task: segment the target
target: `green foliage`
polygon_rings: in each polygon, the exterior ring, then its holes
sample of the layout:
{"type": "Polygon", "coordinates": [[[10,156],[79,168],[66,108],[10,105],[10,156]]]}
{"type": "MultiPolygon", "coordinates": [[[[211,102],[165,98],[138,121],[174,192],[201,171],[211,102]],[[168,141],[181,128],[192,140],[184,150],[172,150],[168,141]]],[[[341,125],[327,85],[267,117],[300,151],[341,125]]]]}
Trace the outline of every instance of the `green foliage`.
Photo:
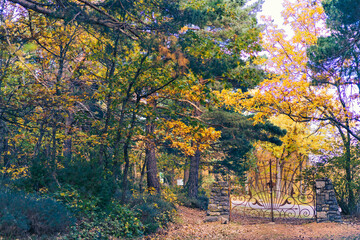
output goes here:
{"type": "Polygon", "coordinates": [[[25,190],[28,192],[41,191],[57,199],[62,201],[72,208],[83,211],[106,206],[111,200],[115,191],[115,182],[111,173],[107,172],[97,165],[91,162],[79,161],[70,164],[65,168],[60,169],[57,174],[57,180],[60,184],[60,188],[51,176],[49,170],[44,163],[44,161],[36,161],[29,167],[29,176],[13,181],[14,187],[25,190]]]}
{"type": "Polygon", "coordinates": [[[49,170],[44,163],[44,160],[40,157],[34,161],[33,162],[28,169],[29,169],[29,174],[26,176],[11,181],[14,186],[19,189],[21,189],[27,192],[34,192],[38,191],[43,188],[49,188],[53,186],[53,179],[51,178],[49,170]]]}
{"type": "Polygon", "coordinates": [[[144,234],[148,234],[156,232],[157,229],[161,228],[165,228],[170,222],[174,222],[176,214],[176,209],[174,204],[169,202],[162,199],[160,195],[150,194],[142,194],[137,196],[131,201],[130,205],[131,209],[138,213],[141,217],[140,219],[143,224],[145,228],[144,234]]]}
{"type": "MultiPolygon", "coordinates": [[[[342,156],[323,157],[322,161],[312,166],[307,167],[304,171],[302,176],[308,186],[314,186],[316,179],[324,177],[331,179],[335,190],[338,203],[344,214],[359,214],[349,202],[349,192],[347,188],[348,181],[346,173],[343,169],[345,168],[346,161],[344,159],[344,155],[340,155],[342,156]]],[[[352,157],[351,162],[351,183],[350,187],[355,194],[355,198],[354,200],[358,205],[360,202],[360,185],[359,168],[360,162],[356,157],[352,157]]]]}
{"type": "Polygon", "coordinates": [[[61,203],[49,198],[43,198],[33,194],[26,194],[19,192],[13,192],[1,189],[0,198],[0,231],[1,235],[10,236],[12,237],[30,234],[35,234],[40,236],[53,234],[66,231],[68,227],[74,223],[74,219],[70,213],[61,203]]]}
{"type": "Polygon", "coordinates": [[[248,169],[250,164],[246,154],[253,148],[253,143],[258,140],[270,142],[280,146],[282,143],[278,137],[286,135],[286,131],[268,122],[263,124],[261,123],[254,125],[250,117],[229,110],[219,109],[215,111],[209,111],[201,117],[206,120],[209,124],[222,132],[217,148],[225,153],[225,158],[215,163],[217,171],[226,171],[223,173],[228,173],[229,170],[239,176],[243,176],[248,169]]]}
{"type": "Polygon", "coordinates": [[[72,211],[77,212],[81,212],[92,211],[100,209],[100,208],[105,206],[104,204],[99,197],[91,195],[90,196],[86,194],[80,194],[79,191],[70,185],[63,185],[62,187],[51,193],[48,193],[56,199],[61,201],[65,203],[72,211]]]}
{"type": "Polygon", "coordinates": [[[140,221],[138,214],[124,206],[123,206],[114,203],[109,206],[108,210],[102,211],[87,211],[86,213],[79,222],[76,226],[72,227],[72,232],[65,236],[65,239],[103,239],[124,238],[122,237],[131,238],[142,236],[144,228],[143,225],[140,221]]]}
{"type": "Polygon", "coordinates": [[[178,198],[179,204],[191,208],[195,208],[203,210],[207,210],[209,201],[208,197],[204,195],[200,195],[196,198],[190,198],[185,194],[181,194],[178,198]]]}
{"type": "Polygon", "coordinates": [[[177,189],[177,201],[180,205],[185,206],[191,208],[195,208],[203,210],[207,210],[209,201],[209,199],[204,190],[204,189],[199,188],[199,193],[197,198],[192,198],[188,197],[188,195],[186,189],[182,188],[178,188],[180,189],[177,189]]]}
{"type": "Polygon", "coordinates": [[[354,27],[359,24],[360,18],[359,14],[360,10],[360,1],[358,0],[326,0],[322,2],[324,9],[328,17],[327,24],[332,28],[336,28],[343,27],[351,25],[354,25],[354,27]]]}
{"type": "Polygon", "coordinates": [[[107,172],[100,166],[96,164],[91,162],[81,161],[77,161],[69,165],[65,168],[61,169],[58,174],[58,179],[61,184],[73,189],[66,189],[71,192],[71,191],[75,190],[83,199],[96,200],[97,206],[102,207],[106,206],[110,201],[115,191],[115,182],[111,173],[107,172]]]}
{"type": "Polygon", "coordinates": [[[337,74],[346,79],[352,80],[356,80],[359,76],[359,72],[360,68],[358,63],[360,58],[359,52],[359,38],[355,37],[358,33],[360,29],[360,19],[359,15],[360,7],[360,0],[325,0],[322,3],[324,9],[327,16],[327,25],[331,31],[331,35],[324,37],[319,37],[316,45],[309,47],[307,51],[309,59],[308,64],[313,71],[315,83],[320,84],[329,83],[330,79],[324,78],[322,74],[327,73],[331,73],[336,69],[337,74]]]}

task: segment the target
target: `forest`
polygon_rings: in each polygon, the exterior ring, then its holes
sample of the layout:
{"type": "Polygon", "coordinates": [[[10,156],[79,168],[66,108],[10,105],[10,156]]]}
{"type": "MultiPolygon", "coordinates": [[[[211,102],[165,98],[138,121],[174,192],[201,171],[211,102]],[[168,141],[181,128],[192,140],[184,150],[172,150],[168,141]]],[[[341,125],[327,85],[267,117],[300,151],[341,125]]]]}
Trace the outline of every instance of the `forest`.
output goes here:
{"type": "Polygon", "coordinates": [[[210,187],[218,175],[242,187],[260,175],[259,163],[271,160],[279,171],[288,166],[294,167],[293,179],[310,186],[316,178],[327,177],[333,182],[338,202],[344,215],[360,215],[360,80],[360,0],[284,0],[282,15],[286,31],[267,17],[256,19],[264,1],[229,0],[0,0],[0,237],[59,236],[63,239],[108,239],[141,237],[153,233],[175,221],[177,205],[207,209],[210,187]]]}

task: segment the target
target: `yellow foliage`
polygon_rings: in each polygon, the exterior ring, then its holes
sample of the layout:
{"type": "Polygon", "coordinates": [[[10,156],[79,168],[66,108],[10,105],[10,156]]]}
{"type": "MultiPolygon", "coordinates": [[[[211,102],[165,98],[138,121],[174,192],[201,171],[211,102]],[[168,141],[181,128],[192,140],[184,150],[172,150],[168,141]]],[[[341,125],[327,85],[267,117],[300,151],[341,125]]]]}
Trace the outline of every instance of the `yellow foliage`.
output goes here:
{"type": "Polygon", "coordinates": [[[13,180],[19,179],[20,178],[25,177],[29,175],[29,170],[27,166],[19,167],[18,167],[14,165],[10,165],[9,167],[5,167],[0,170],[0,173],[9,175],[9,177],[13,180]]]}
{"type": "MultiPolygon", "coordinates": [[[[352,114],[347,108],[343,108],[334,94],[335,89],[329,85],[323,86],[312,86],[311,79],[307,65],[308,59],[306,53],[307,47],[315,44],[319,36],[328,34],[328,31],[325,27],[325,15],[320,1],[307,0],[291,1],[286,0],[282,14],[285,20],[285,24],[289,24],[294,32],[292,36],[286,36],[285,31],[277,27],[269,18],[263,17],[263,20],[267,23],[267,27],[262,36],[263,47],[267,53],[267,57],[264,63],[265,69],[272,73],[269,77],[259,85],[257,89],[244,95],[234,96],[236,106],[241,105],[240,109],[245,108],[256,114],[254,118],[257,122],[261,121],[273,115],[285,114],[292,117],[292,119],[297,121],[319,119],[323,116],[333,115],[342,121],[347,118],[351,118],[352,114]],[[241,101],[241,103],[236,103],[236,101],[241,101]]],[[[332,76],[323,76],[331,80],[332,76]]]]}
{"type": "Polygon", "coordinates": [[[164,121],[164,124],[161,129],[156,132],[164,136],[164,140],[170,140],[172,147],[177,148],[182,151],[188,156],[192,156],[195,154],[196,150],[203,151],[210,147],[212,143],[216,142],[221,135],[221,131],[217,131],[211,127],[208,128],[196,126],[189,126],[179,120],[171,120],[169,121],[164,121]]]}

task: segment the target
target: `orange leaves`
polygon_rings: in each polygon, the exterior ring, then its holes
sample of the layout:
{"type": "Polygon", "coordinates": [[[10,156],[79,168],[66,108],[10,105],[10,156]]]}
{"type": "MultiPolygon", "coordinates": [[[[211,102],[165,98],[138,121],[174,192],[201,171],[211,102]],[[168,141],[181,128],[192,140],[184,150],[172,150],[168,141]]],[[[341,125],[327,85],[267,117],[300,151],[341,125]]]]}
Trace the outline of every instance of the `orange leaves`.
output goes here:
{"type": "Polygon", "coordinates": [[[162,59],[160,57],[161,56],[165,58],[166,59],[170,59],[175,62],[180,66],[178,67],[186,67],[189,62],[188,59],[186,59],[183,53],[179,50],[177,50],[173,52],[171,52],[169,48],[165,46],[159,45],[159,52],[160,56],[159,55],[158,60],[162,59]]]}
{"type": "Polygon", "coordinates": [[[203,151],[210,147],[210,145],[216,141],[220,138],[221,132],[216,130],[211,127],[207,128],[200,126],[189,126],[182,122],[178,120],[169,120],[171,121],[166,121],[162,127],[158,132],[165,138],[163,139],[171,142],[171,146],[180,150],[184,152],[184,154],[190,156],[194,155],[196,150],[198,149],[201,151],[203,151]]]}

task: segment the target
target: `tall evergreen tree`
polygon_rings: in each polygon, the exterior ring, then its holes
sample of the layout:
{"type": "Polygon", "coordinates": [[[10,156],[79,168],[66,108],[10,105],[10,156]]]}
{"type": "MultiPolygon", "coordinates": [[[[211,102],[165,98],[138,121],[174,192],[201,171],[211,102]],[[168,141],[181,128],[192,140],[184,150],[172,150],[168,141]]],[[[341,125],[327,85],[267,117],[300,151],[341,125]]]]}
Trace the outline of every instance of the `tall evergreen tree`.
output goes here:
{"type": "Polygon", "coordinates": [[[215,147],[218,151],[222,151],[225,157],[214,164],[217,171],[225,173],[229,173],[237,175],[240,179],[244,179],[245,173],[248,169],[250,164],[247,158],[247,153],[249,153],[253,147],[253,144],[257,141],[264,141],[273,143],[279,146],[282,144],[281,140],[277,138],[285,135],[286,131],[274,125],[269,122],[254,124],[250,116],[246,116],[226,109],[216,109],[218,110],[206,112],[202,117],[209,125],[214,126],[217,130],[221,131],[221,136],[215,147]]]}

